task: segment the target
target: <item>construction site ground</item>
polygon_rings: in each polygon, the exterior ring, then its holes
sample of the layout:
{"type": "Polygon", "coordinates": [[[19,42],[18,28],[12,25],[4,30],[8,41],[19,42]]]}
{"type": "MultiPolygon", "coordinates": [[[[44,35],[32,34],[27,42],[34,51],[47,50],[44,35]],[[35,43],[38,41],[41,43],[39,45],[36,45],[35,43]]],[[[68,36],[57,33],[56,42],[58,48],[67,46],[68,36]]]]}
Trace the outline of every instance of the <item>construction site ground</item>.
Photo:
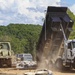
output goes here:
{"type": "MultiPolygon", "coordinates": [[[[0,68],[0,75],[24,75],[24,73],[28,72],[32,72],[36,70],[22,70],[11,68],[0,68]]],[[[69,69],[61,71],[52,70],[53,74],[54,75],[75,75],[75,70],[67,70],[69,69]]]]}

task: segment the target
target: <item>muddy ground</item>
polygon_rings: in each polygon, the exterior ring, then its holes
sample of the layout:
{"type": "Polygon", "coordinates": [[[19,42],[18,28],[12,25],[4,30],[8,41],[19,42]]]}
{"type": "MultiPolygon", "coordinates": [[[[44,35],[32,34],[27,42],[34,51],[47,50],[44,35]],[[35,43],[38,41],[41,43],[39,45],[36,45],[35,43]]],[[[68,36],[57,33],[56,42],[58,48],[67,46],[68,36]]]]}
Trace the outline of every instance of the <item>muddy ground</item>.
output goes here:
{"type": "MultiPolygon", "coordinates": [[[[22,70],[9,68],[1,68],[0,71],[0,75],[24,75],[25,72],[30,72],[35,70],[22,70]]],[[[54,75],[75,75],[75,70],[71,70],[65,69],[67,70],[60,71],[52,70],[53,74],[54,75]]]]}

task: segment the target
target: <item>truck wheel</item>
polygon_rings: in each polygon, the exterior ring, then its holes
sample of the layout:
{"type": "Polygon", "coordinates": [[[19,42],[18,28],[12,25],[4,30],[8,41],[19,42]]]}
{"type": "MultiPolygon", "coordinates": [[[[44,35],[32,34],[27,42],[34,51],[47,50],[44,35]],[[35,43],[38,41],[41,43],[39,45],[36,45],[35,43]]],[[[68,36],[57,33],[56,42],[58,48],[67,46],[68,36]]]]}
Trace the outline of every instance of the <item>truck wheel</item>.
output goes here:
{"type": "Polygon", "coordinates": [[[75,62],[72,66],[75,70],[75,62]]]}
{"type": "Polygon", "coordinates": [[[74,64],[73,62],[72,66],[75,70],[75,57],[74,59],[74,64]]]}
{"type": "Polygon", "coordinates": [[[55,63],[55,67],[59,70],[62,70],[63,68],[63,62],[61,58],[60,58],[58,59],[57,59],[55,63]]]}

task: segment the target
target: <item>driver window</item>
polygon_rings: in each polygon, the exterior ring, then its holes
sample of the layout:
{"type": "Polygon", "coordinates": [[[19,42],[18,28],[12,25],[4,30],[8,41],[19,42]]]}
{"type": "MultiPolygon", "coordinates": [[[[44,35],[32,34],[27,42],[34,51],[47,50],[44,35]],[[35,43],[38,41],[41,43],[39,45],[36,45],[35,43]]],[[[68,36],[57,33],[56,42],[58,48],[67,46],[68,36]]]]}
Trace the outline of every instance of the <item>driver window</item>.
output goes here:
{"type": "Polygon", "coordinates": [[[71,43],[68,43],[68,49],[71,49],[72,51],[71,43]]]}
{"type": "Polygon", "coordinates": [[[1,43],[0,45],[0,49],[4,48],[3,47],[1,43]]]}

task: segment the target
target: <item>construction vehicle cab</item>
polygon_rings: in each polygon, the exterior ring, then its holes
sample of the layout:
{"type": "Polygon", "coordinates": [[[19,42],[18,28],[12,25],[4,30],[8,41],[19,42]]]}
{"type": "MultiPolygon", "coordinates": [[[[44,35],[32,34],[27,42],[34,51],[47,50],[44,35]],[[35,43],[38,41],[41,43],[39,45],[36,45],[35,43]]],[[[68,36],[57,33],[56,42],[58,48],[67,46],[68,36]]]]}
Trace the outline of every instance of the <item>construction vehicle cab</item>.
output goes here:
{"type": "Polygon", "coordinates": [[[68,51],[69,55],[67,55],[74,59],[75,57],[75,40],[68,40],[68,51]],[[70,54],[70,52],[71,52],[71,53],[70,54]]]}
{"type": "Polygon", "coordinates": [[[62,64],[66,63],[64,66],[66,65],[67,67],[71,67],[75,68],[75,40],[68,40],[67,42],[67,46],[66,44],[67,48],[65,48],[65,47],[64,45],[64,49],[66,49],[68,50],[64,50],[62,57],[62,59],[64,63],[60,63],[62,64]]]}
{"type": "Polygon", "coordinates": [[[73,50],[75,47],[75,40],[68,40],[68,49],[73,50]]]}

